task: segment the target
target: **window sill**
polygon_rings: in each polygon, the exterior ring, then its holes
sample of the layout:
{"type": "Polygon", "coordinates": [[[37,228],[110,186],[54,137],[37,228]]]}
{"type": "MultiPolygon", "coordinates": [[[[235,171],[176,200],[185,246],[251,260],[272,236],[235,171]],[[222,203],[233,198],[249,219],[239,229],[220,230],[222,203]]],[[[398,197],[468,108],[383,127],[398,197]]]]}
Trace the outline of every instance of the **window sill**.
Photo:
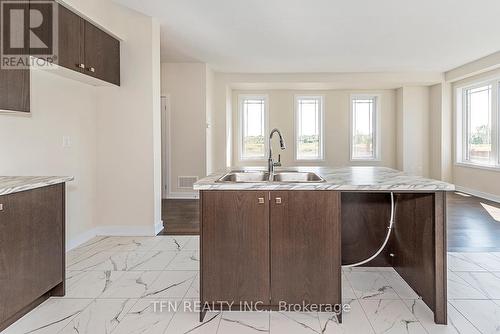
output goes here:
{"type": "Polygon", "coordinates": [[[294,162],[300,163],[309,162],[323,162],[327,161],[323,158],[313,159],[296,159],[298,158],[294,159],[294,162]]]}
{"type": "Polygon", "coordinates": [[[358,162],[364,163],[375,162],[382,162],[382,160],[378,158],[370,159],[355,159],[351,158],[350,161],[351,162],[353,163],[358,162]]]}
{"type": "Polygon", "coordinates": [[[460,167],[471,168],[485,170],[497,172],[500,172],[500,166],[491,166],[475,164],[471,163],[461,162],[457,162],[456,161],[455,166],[460,167]]]}

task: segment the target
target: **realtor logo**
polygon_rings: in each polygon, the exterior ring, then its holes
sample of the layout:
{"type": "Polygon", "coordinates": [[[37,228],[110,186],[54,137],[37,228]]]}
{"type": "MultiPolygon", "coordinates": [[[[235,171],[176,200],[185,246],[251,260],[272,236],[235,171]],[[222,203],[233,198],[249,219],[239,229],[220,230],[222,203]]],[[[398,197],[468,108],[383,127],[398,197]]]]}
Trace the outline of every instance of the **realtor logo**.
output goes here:
{"type": "Polygon", "coordinates": [[[52,66],[57,58],[58,35],[57,12],[57,3],[54,1],[38,0],[0,0],[1,10],[1,60],[0,67],[3,69],[24,69],[34,65],[39,66],[52,66]]]}

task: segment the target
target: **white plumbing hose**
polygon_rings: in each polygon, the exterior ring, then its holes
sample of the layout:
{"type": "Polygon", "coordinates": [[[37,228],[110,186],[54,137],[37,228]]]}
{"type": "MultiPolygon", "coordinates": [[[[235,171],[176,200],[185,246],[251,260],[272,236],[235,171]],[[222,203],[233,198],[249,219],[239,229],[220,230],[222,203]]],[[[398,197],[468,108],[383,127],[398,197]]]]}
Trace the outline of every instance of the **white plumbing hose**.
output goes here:
{"type": "Polygon", "coordinates": [[[347,268],[359,266],[367,263],[373,260],[374,259],[383,251],[387,244],[389,240],[394,223],[395,204],[394,195],[392,191],[391,193],[391,213],[390,220],[386,237],[382,245],[378,250],[377,252],[367,259],[363,260],[363,261],[351,264],[346,265],[342,265],[342,267],[347,268]]]}

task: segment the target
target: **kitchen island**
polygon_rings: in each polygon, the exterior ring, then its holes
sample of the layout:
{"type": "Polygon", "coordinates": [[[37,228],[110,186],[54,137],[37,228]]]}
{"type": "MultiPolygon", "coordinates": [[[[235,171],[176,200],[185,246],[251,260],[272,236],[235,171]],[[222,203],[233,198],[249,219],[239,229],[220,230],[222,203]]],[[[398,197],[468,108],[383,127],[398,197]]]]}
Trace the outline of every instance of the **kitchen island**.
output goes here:
{"type": "Polygon", "coordinates": [[[371,259],[362,266],[392,266],[434,313],[436,324],[447,323],[446,232],[446,191],[454,191],[454,186],[444,182],[409,175],[393,169],[381,167],[354,167],[344,168],[304,167],[298,168],[275,169],[276,176],[244,168],[235,173],[221,172],[200,180],[194,188],[200,191],[201,292],[202,318],[206,311],[214,309],[247,310],[304,310],[337,312],[340,322],[342,313],[342,292],[341,267],[371,259]],[[378,252],[388,234],[389,226],[392,233],[382,251],[378,252]],[[293,182],[293,175],[303,177],[303,182],[293,182]]]}

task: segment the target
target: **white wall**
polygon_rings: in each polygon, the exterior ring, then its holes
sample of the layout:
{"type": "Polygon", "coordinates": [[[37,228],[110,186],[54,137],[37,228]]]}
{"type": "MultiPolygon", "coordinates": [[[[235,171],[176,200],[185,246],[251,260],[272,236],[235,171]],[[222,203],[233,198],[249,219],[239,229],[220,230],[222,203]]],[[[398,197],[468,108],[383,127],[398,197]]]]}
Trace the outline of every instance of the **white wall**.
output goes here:
{"type": "Polygon", "coordinates": [[[207,71],[206,65],[201,63],[162,63],[162,95],[168,96],[170,101],[171,139],[170,147],[171,153],[169,197],[193,197],[197,194],[191,189],[178,188],[178,176],[197,176],[201,178],[205,176],[207,171],[207,136],[206,132],[207,114],[207,85],[206,81],[207,71]]]}
{"type": "Polygon", "coordinates": [[[96,227],[97,169],[96,153],[97,145],[97,119],[96,88],[40,70],[33,70],[31,74],[31,115],[11,114],[0,114],[0,175],[70,175],[75,177],[74,181],[67,183],[66,228],[68,244],[79,242],[75,239],[96,227]],[[63,135],[71,138],[71,147],[63,147],[63,135]]]}
{"type": "Polygon", "coordinates": [[[232,101],[232,121],[233,166],[266,166],[266,161],[240,161],[238,140],[239,136],[238,95],[243,94],[264,94],[268,96],[269,110],[269,130],[276,127],[281,130],[288,148],[282,152],[279,148],[279,140],[273,140],[273,150],[275,157],[280,153],[283,166],[299,166],[310,165],[319,166],[376,165],[395,167],[396,163],[396,135],[395,90],[372,90],[368,91],[350,90],[326,90],[322,91],[314,90],[303,91],[299,90],[234,90],[232,101]],[[363,162],[351,162],[349,145],[350,111],[350,95],[354,93],[371,93],[380,95],[380,136],[381,150],[380,155],[381,161],[363,162]],[[302,94],[324,95],[324,142],[325,154],[324,161],[300,162],[296,161],[294,156],[295,144],[295,115],[294,96],[302,94]]]}
{"type": "Polygon", "coordinates": [[[397,122],[398,130],[397,139],[398,169],[402,170],[411,175],[429,176],[429,88],[426,86],[405,86],[398,90],[397,97],[397,103],[398,107],[397,114],[397,122]]]}
{"type": "Polygon", "coordinates": [[[153,235],[161,226],[161,205],[160,94],[160,47],[159,24],[153,19],[121,6],[109,0],[65,0],[67,5],[122,39],[121,46],[121,87],[94,87],[44,72],[33,72],[32,93],[32,115],[27,117],[0,115],[1,143],[2,152],[12,152],[8,161],[0,164],[0,174],[65,175],[75,175],[75,181],[68,184],[67,223],[67,235],[68,245],[75,245],[97,234],[120,235],[153,235]],[[73,147],[62,150],[62,135],[70,135],[73,141],[73,147]]]}
{"type": "Polygon", "coordinates": [[[442,180],[442,132],[443,124],[442,115],[443,105],[442,101],[443,97],[442,90],[443,90],[442,83],[429,87],[429,120],[430,124],[429,133],[429,176],[434,179],[442,180]]]}
{"type": "Polygon", "coordinates": [[[159,24],[153,19],[108,0],[64,0],[67,4],[119,37],[123,39],[121,46],[121,87],[107,87],[98,89],[97,110],[98,137],[97,158],[97,224],[101,229],[101,233],[112,234],[153,235],[161,226],[161,159],[157,158],[161,155],[160,116],[160,47],[159,24]]]}
{"type": "MultiPolygon", "coordinates": [[[[403,86],[426,86],[442,82],[442,74],[438,73],[316,73],[290,74],[258,74],[220,73],[215,73],[214,106],[214,114],[212,128],[214,144],[213,158],[214,170],[219,170],[237,162],[233,157],[236,149],[233,145],[233,127],[236,121],[233,116],[234,111],[233,102],[233,90],[246,91],[278,91],[282,90],[297,91],[355,91],[366,90],[375,91],[394,90],[403,86]]],[[[382,163],[395,166],[397,154],[393,158],[389,157],[382,163]]],[[[336,164],[342,164],[347,161],[343,158],[336,158],[338,153],[332,153],[336,164]]],[[[396,111],[397,95],[393,91],[393,104],[396,111]]],[[[330,138],[336,138],[334,134],[330,134],[330,138]]],[[[348,141],[348,136],[340,140],[348,141]]],[[[345,151],[339,155],[346,157],[345,151]]],[[[396,148],[388,148],[395,152],[396,148]]],[[[394,115],[393,123],[397,121],[394,115]]],[[[397,135],[395,133],[385,138],[397,135]]],[[[336,100],[346,100],[341,98],[336,100]]]]}

